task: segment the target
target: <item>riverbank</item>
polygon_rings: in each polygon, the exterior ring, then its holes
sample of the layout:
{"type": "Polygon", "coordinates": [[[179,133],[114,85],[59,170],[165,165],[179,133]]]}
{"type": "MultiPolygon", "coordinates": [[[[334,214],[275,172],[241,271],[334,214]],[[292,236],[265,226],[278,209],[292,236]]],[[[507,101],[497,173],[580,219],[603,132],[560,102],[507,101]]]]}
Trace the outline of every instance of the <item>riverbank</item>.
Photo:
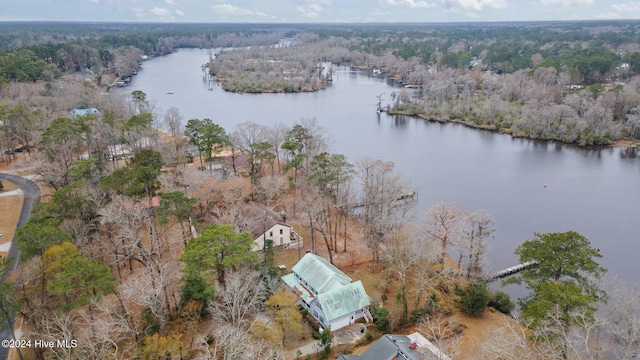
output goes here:
{"type": "Polygon", "coordinates": [[[477,124],[471,121],[465,120],[459,118],[449,119],[436,118],[429,115],[405,111],[401,111],[390,109],[386,111],[389,115],[400,116],[407,116],[416,118],[431,122],[442,123],[452,123],[459,124],[474,129],[488,131],[495,133],[510,135],[513,138],[519,138],[531,140],[559,142],[565,144],[578,146],[582,148],[597,147],[605,147],[609,146],[613,147],[634,148],[640,146],[640,139],[621,139],[613,141],[608,141],[608,143],[583,144],[576,142],[568,142],[561,139],[554,139],[556,138],[546,139],[538,138],[529,136],[523,132],[515,131],[509,128],[503,128],[497,129],[491,125],[477,124]]]}

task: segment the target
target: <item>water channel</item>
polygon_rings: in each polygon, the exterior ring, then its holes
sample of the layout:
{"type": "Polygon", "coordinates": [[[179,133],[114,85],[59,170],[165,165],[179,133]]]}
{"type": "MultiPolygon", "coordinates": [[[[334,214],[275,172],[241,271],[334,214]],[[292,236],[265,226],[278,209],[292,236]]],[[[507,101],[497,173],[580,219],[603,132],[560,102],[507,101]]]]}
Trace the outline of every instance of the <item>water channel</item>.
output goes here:
{"type": "Polygon", "coordinates": [[[419,189],[417,213],[420,217],[425,209],[439,201],[456,202],[462,208],[487,210],[496,220],[497,233],[489,245],[489,270],[496,270],[517,264],[517,258],[512,252],[518,244],[533,237],[533,233],[559,232],[573,230],[585,235],[602,254],[601,264],[626,281],[636,283],[640,253],[640,161],[634,150],[620,148],[583,149],[558,143],[513,139],[509,136],[467,128],[461,125],[432,123],[417,119],[377,114],[375,110],[376,95],[384,93],[387,103],[393,91],[400,91],[384,79],[346,68],[338,68],[331,86],[325,90],[313,93],[287,94],[238,94],[225,92],[216,84],[210,85],[203,76],[200,66],[208,61],[210,52],[202,49],[181,49],[173,54],[147,61],[128,87],[117,91],[143,90],[161,117],[170,106],[178,108],[186,121],[193,118],[210,118],[231,133],[237,123],[250,121],[266,125],[280,123],[292,125],[302,119],[313,118],[332,135],[333,142],[331,152],[345,154],[351,161],[366,156],[394,162],[397,170],[419,189]]]}

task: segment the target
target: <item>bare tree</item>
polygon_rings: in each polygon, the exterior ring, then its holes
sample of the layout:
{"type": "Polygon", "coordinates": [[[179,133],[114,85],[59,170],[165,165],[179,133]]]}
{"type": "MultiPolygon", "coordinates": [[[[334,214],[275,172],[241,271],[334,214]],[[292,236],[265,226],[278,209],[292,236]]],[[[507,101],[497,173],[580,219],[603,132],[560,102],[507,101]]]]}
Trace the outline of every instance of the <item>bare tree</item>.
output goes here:
{"type": "Polygon", "coordinates": [[[236,359],[259,360],[264,359],[285,360],[285,355],[282,349],[275,348],[261,339],[253,338],[248,330],[236,327],[229,324],[223,324],[210,327],[212,338],[211,343],[204,341],[199,344],[196,348],[198,355],[194,358],[204,360],[217,359],[229,360],[236,359]]]}
{"type": "Polygon", "coordinates": [[[286,188],[287,182],[286,178],[282,175],[266,175],[261,177],[259,181],[259,189],[265,199],[263,199],[267,206],[271,206],[271,202],[278,197],[279,194],[286,188]]]}
{"type": "Polygon", "coordinates": [[[463,256],[466,256],[466,276],[469,278],[474,277],[478,277],[482,275],[482,268],[484,261],[484,256],[486,252],[486,241],[492,237],[495,233],[494,220],[486,211],[467,211],[463,213],[462,235],[457,244],[459,255],[458,264],[458,268],[462,269],[463,256]]]}
{"type": "Polygon", "coordinates": [[[385,263],[386,269],[399,277],[401,285],[400,290],[401,299],[403,307],[402,320],[408,319],[408,280],[409,272],[427,259],[429,255],[428,245],[423,242],[415,241],[413,234],[406,232],[401,232],[385,243],[380,245],[381,249],[380,259],[385,263]]]}
{"type": "Polygon", "coordinates": [[[175,152],[174,155],[179,164],[182,157],[181,151],[185,148],[187,142],[184,137],[182,124],[183,118],[178,109],[174,107],[170,107],[165,113],[164,118],[164,127],[168,130],[171,137],[171,142],[172,148],[175,152]]]}
{"type": "MultiPolygon", "coordinates": [[[[281,155],[280,150],[282,145],[286,139],[286,134],[290,129],[290,127],[280,123],[273,125],[267,129],[266,139],[272,146],[277,164],[278,172],[282,171],[281,159],[281,155]]],[[[275,173],[272,168],[272,173],[276,174],[275,173]]]]}
{"type": "MultiPolygon", "coordinates": [[[[420,333],[422,334],[441,351],[453,359],[459,354],[461,349],[460,344],[461,340],[460,338],[461,326],[456,317],[446,317],[441,314],[438,314],[434,316],[424,318],[417,327],[420,333]]],[[[432,353],[424,354],[426,359],[440,359],[432,353]]]]}
{"type": "Polygon", "coordinates": [[[478,357],[485,359],[514,359],[533,360],[538,358],[531,346],[527,329],[514,320],[507,317],[502,317],[500,326],[493,326],[474,346],[478,351],[478,357]]]}
{"type": "Polygon", "coordinates": [[[378,261],[379,245],[387,240],[404,225],[407,219],[407,215],[412,205],[411,199],[415,193],[401,176],[393,172],[394,163],[366,158],[356,160],[356,176],[359,183],[359,191],[357,203],[352,207],[358,207],[358,216],[365,230],[369,247],[372,252],[374,262],[378,261]]]}
{"type": "Polygon", "coordinates": [[[426,228],[428,240],[439,243],[441,249],[438,261],[443,264],[443,269],[447,253],[448,246],[459,240],[461,234],[461,230],[459,218],[461,216],[462,210],[454,203],[441,202],[426,209],[425,216],[426,228]]]}
{"type": "Polygon", "coordinates": [[[604,320],[604,324],[603,328],[607,341],[606,343],[612,345],[609,351],[613,358],[623,359],[640,358],[640,291],[637,287],[633,287],[616,278],[610,278],[606,281],[608,289],[609,301],[599,307],[599,312],[598,316],[604,320]]]}
{"type": "Polygon", "coordinates": [[[247,329],[256,315],[261,310],[262,304],[266,296],[266,290],[261,278],[261,273],[257,271],[244,269],[234,273],[226,278],[226,285],[218,294],[217,298],[209,307],[212,314],[217,321],[228,324],[234,327],[247,329]]]}

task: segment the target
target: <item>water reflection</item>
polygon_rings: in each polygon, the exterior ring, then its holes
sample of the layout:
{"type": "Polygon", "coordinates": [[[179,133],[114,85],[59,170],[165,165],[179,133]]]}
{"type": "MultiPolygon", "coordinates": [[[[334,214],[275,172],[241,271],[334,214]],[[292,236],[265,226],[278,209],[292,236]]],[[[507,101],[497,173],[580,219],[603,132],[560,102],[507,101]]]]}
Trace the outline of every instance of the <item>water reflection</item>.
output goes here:
{"type": "Polygon", "coordinates": [[[619,153],[621,159],[636,159],[637,157],[637,148],[635,147],[628,147],[626,148],[622,148],[620,152],[619,153]]]}
{"type": "Polygon", "coordinates": [[[393,123],[394,126],[392,127],[399,128],[406,128],[408,120],[406,116],[402,115],[396,115],[398,116],[394,116],[393,123]]]}

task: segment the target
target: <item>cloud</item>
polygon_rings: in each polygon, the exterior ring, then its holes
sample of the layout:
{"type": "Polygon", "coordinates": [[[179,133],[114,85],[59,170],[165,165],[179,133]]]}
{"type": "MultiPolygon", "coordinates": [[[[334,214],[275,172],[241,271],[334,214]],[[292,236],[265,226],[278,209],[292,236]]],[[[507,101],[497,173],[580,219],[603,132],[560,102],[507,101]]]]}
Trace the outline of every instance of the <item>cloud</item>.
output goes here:
{"type": "Polygon", "coordinates": [[[89,0],[89,2],[98,4],[99,2],[99,0],[89,0]]]}
{"type": "Polygon", "coordinates": [[[185,15],[184,11],[180,10],[175,10],[176,15],[180,16],[184,16],[185,15]]]}
{"type": "Polygon", "coordinates": [[[596,19],[606,20],[613,19],[621,19],[622,17],[619,13],[611,12],[605,12],[607,13],[603,13],[596,15],[596,19]]]}
{"type": "Polygon", "coordinates": [[[266,14],[261,12],[235,6],[228,4],[222,4],[218,5],[212,5],[211,8],[216,14],[223,16],[251,16],[266,17],[270,17],[266,14]]]}
{"type": "Polygon", "coordinates": [[[387,5],[396,6],[407,6],[411,8],[424,8],[435,7],[438,6],[434,3],[430,3],[426,1],[418,0],[419,1],[413,0],[383,0],[382,3],[387,5]]]}
{"type": "Polygon", "coordinates": [[[310,18],[318,18],[321,14],[323,11],[323,9],[321,5],[315,3],[307,6],[306,8],[302,6],[297,6],[296,9],[302,16],[310,18]]]}
{"type": "Polygon", "coordinates": [[[450,9],[455,11],[459,10],[472,11],[479,11],[489,9],[499,9],[507,7],[506,0],[442,0],[445,5],[450,9]]]}
{"type": "Polygon", "coordinates": [[[594,0],[541,0],[542,4],[548,5],[551,4],[557,4],[566,6],[579,5],[588,5],[594,3],[594,0]]]}
{"type": "Polygon", "coordinates": [[[169,5],[176,5],[175,1],[173,0],[164,0],[165,3],[169,5]]]}
{"type": "Polygon", "coordinates": [[[626,13],[627,14],[632,13],[636,13],[640,12],[640,2],[628,2],[630,3],[618,4],[613,4],[612,7],[618,12],[626,13]]]}
{"type": "Polygon", "coordinates": [[[135,16],[139,18],[144,16],[145,11],[141,8],[132,8],[131,10],[133,11],[134,15],[135,16]]]}
{"type": "Polygon", "coordinates": [[[162,8],[155,7],[149,11],[152,11],[150,12],[157,16],[164,17],[168,16],[170,13],[170,11],[166,9],[162,8]]]}

